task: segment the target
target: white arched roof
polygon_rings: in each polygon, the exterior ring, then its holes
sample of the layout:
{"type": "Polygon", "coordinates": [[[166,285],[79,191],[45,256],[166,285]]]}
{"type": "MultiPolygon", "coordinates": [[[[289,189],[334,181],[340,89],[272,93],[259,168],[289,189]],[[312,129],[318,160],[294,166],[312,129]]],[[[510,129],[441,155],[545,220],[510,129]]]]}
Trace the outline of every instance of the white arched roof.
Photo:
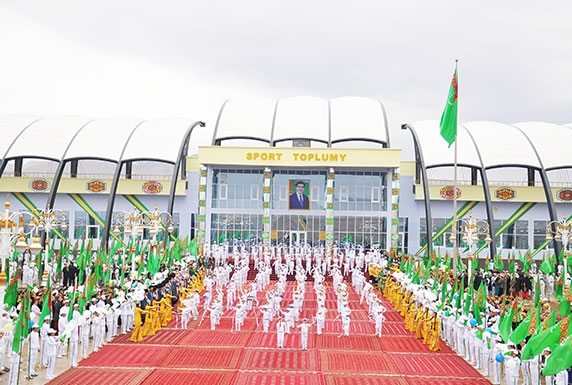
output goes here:
{"type": "MultiPolygon", "coordinates": [[[[440,134],[439,121],[419,121],[408,125],[415,130],[423,156],[424,163],[427,168],[443,166],[454,165],[454,145],[449,146],[440,134]]],[[[465,129],[459,125],[457,131],[457,164],[469,167],[481,168],[482,167],[477,150],[471,138],[465,129]]]]}
{"type": "Polygon", "coordinates": [[[273,135],[272,140],[275,142],[294,139],[309,139],[329,143],[329,110],[328,101],[321,98],[300,96],[283,99],[279,101],[276,110],[273,135]]]}
{"type": "Polygon", "coordinates": [[[375,142],[389,145],[389,131],[385,111],[382,104],[377,100],[360,97],[342,97],[329,101],[318,97],[296,96],[275,101],[267,99],[231,100],[226,101],[221,108],[216,125],[212,144],[219,144],[230,139],[251,139],[265,142],[277,146],[287,146],[286,142],[290,140],[301,139],[314,141],[312,147],[320,147],[320,142],[328,146],[336,143],[349,142],[375,142]]]}
{"type": "Polygon", "coordinates": [[[271,139],[273,120],[276,101],[269,99],[233,99],[225,102],[221,108],[215,130],[215,141],[234,138],[252,138],[269,143],[271,139]]]}
{"type": "MultiPolygon", "coordinates": [[[[205,144],[205,133],[200,132],[201,122],[180,118],[164,118],[145,121],[139,118],[129,117],[116,117],[93,120],[87,117],[73,116],[42,118],[35,116],[0,116],[0,129],[5,139],[0,142],[0,155],[3,161],[22,157],[26,163],[28,158],[37,158],[55,161],[62,161],[76,159],[92,159],[116,162],[123,160],[144,160],[176,163],[190,127],[194,126],[198,130],[193,130],[192,136],[203,139],[202,143],[205,144]]],[[[192,146],[188,145],[189,153],[192,146]]]]}
{"type": "Polygon", "coordinates": [[[532,146],[523,133],[513,126],[495,122],[482,121],[463,123],[464,127],[469,131],[475,142],[485,168],[503,167],[512,166],[542,168],[539,160],[532,146]]]}
{"type": "Polygon", "coordinates": [[[2,139],[0,142],[0,156],[4,157],[4,156],[18,136],[26,127],[42,117],[31,115],[8,115],[6,116],[0,116],[0,131],[2,134],[2,139]]]}
{"type": "Polygon", "coordinates": [[[112,118],[105,118],[92,121],[86,124],[74,138],[64,157],[65,160],[87,158],[107,160],[114,162],[119,162],[125,144],[132,132],[143,120],[131,117],[114,117],[112,118]]]}
{"type": "Polygon", "coordinates": [[[343,97],[330,100],[331,134],[331,142],[348,141],[354,139],[369,140],[386,143],[389,143],[389,136],[385,112],[382,103],[376,100],[360,97],[343,97]]]}
{"type": "Polygon", "coordinates": [[[541,122],[522,122],[514,125],[523,131],[533,144],[541,160],[543,166],[546,170],[562,168],[572,168],[572,158],[569,156],[563,156],[563,154],[569,154],[572,141],[572,128],[551,123],[541,122]]]}
{"type": "Polygon", "coordinates": [[[6,154],[5,158],[42,158],[57,161],[61,160],[68,145],[78,131],[87,123],[91,120],[90,118],[75,116],[59,117],[47,118],[38,120],[31,124],[24,130],[13,144],[6,154]]]}
{"type": "Polygon", "coordinates": [[[155,160],[170,163],[176,163],[178,158],[180,147],[184,140],[186,134],[191,126],[197,122],[181,118],[160,118],[142,122],[135,130],[126,146],[121,161],[138,160],[155,160]]]}
{"type": "MultiPolygon", "coordinates": [[[[464,166],[481,167],[480,158],[485,169],[489,169],[488,173],[500,172],[505,179],[508,171],[510,178],[527,179],[526,173],[522,174],[516,169],[528,168],[543,169],[548,171],[572,169],[572,160],[562,154],[567,154],[572,140],[572,124],[566,125],[559,125],[543,122],[525,122],[508,125],[496,122],[479,121],[465,123],[458,126],[457,147],[457,164],[464,166]],[[503,172],[500,168],[507,170],[503,172]]],[[[438,121],[421,121],[407,124],[416,134],[426,168],[437,168],[453,166],[454,161],[454,145],[449,147],[441,135],[438,121]]],[[[558,180],[556,173],[551,179],[558,180]]],[[[566,173],[565,180],[569,179],[566,173]]]]}

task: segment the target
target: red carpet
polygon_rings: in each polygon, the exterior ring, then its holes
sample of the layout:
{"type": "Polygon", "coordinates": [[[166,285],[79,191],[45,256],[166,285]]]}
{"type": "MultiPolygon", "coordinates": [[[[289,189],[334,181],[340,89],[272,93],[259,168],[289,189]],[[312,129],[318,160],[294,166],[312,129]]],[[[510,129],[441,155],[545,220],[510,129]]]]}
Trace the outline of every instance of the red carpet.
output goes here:
{"type": "Polygon", "coordinates": [[[340,337],[335,334],[324,334],[318,337],[318,348],[323,349],[355,350],[358,351],[379,351],[380,347],[378,339],[371,336],[357,335],[344,336],[340,337]]]}
{"type": "MultiPolygon", "coordinates": [[[[440,352],[430,352],[422,342],[404,328],[403,318],[384,300],[387,309],[382,338],[375,336],[375,326],[368,318],[366,303],[359,305],[359,296],[354,293],[350,294],[351,320],[350,336],[341,336],[341,321],[332,319],[336,316],[336,296],[329,285],[326,292],[328,312],[323,335],[317,335],[315,324],[310,330],[307,351],[301,350],[300,329],[294,328],[285,337],[285,348],[277,349],[276,320],[272,322],[268,333],[263,333],[260,312],[250,312],[241,331],[232,331],[234,311],[226,311],[216,329],[212,332],[209,318],[190,321],[187,329],[181,329],[174,320],[166,327],[139,343],[129,342],[130,334],[120,335],[96,353],[81,361],[78,368],[68,370],[48,384],[53,385],[83,385],[94,384],[139,385],[191,384],[208,385],[456,385],[490,385],[489,381],[442,342],[440,352]]],[[[301,317],[313,318],[317,304],[310,284],[301,317]]],[[[282,304],[284,310],[290,305],[295,282],[289,282],[282,304]]],[[[259,293],[259,300],[264,303],[264,296],[259,293]]]]}
{"type": "Polygon", "coordinates": [[[212,330],[196,330],[192,332],[186,332],[185,337],[179,340],[178,345],[203,346],[232,347],[244,347],[250,338],[250,333],[233,332],[222,330],[210,331],[212,330]]]}
{"type": "Polygon", "coordinates": [[[160,366],[172,368],[217,368],[232,369],[237,368],[239,358],[241,351],[237,349],[223,348],[174,347],[170,351],[169,355],[161,362],[160,366]]]}
{"type": "MultiPolygon", "coordinates": [[[[454,377],[450,378],[443,377],[421,378],[407,377],[407,384],[410,385],[459,385],[459,379],[454,377]]],[[[483,378],[472,378],[468,379],[463,379],[462,382],[463,385],[490,385],[490,383],[487,379],[483,378]]]]}
{"type": "MultiPolygon", "coordinates": [[[[181,385],[194,384],[209,385],[213,384],[220,385],[228,385],[232,383],[232,380],[235,374],[230,371],[221,371],[209,370],[205,371],[195,370],[183,370],[173,369],[158,369],[153,371],[140,385],[161,385],[172,384],[181,385]]],[[[111,384],[109,383],[100,383],[103,384],[111,384]]]]}
{"type": "Polygon", "coordinates": [[[380,352],[370,352],[364,353],[339,351],[337,352],[321,352],[322,364],[322,371],[327,372],[356,373],[364,374],[367,373],[396,373],[396,369],[386,353],[380,352]]]}
{"type": "Polygon", "coordinates": [[[336,374],[338,375],[325,375],[325,384],[328,385],[408,385],[405,378],[401,377],[391,376],[378,376],[380,375],[372,376],[373,375],[361,376],[357,375],[349,376],[342,375],[336,374]]]}
{"type": "Polygon", "coordinates": [[[150,374],[151,370],[116,368],[96,368],[92,367],[88,368],[80,367],[78,368],[70,369],[60,375],[55,379],[49,382],[49,384],[68,385],[74,385],[81,384],[85,385],[92,384],[111,384],[134,385],[141,384],[144,378],[150,374]]]}
{"type": "Polygon", "coordinates": [[[79,366],[102,367],[145,367],[152,368],[158,366],[166,357],[171,349],[170,347],[153,345],[135,345],[137,346],[108,344],[102,347],[98,353],[93,353],[85,359],[79,362],[79,366]]]}
{"type": "Polygon", "coordinates": [[[480,373],[459,356],[450,354],[446,355],[436,353],[431,355],[396,354],[391,355],[391,359],[394,363],[399,373],[406,374],[416,374],[422,376],[437,376],[466,377],[482,377],[480,373]]]}
{"type": "Polygon", "coordinates": [[[290,373],[286,374],[282,373],[260,373],[243,371],[245,372],[239,372],[234,382],[235,384],[246,385],[322,385],[324,384],[320,374],[316,373],[290,373]]]}
{"type": "Polygon", "coordinates": [[[240,366],[243,369],[251,369],[266,370],[270,369],[284,371],[284,370],[307,371],[314,371],[318,370],[317,355],[317,351],[313,350],[306,351],[287,349],[251,349],[246,350],[240,366]]]}

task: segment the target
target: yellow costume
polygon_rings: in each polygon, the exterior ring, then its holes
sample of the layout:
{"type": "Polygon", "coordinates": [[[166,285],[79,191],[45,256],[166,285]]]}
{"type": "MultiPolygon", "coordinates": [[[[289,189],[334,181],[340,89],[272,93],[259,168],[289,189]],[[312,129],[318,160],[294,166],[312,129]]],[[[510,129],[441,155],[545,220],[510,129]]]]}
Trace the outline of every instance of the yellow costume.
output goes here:
{"type": "Polygon", "coordinates": [[[135,311],[134,322],[134,326],[130,340],[133,342],[139,342],[144,339],[142,338],[145,336],[144,331],[142,327],[142,314],[148,314],[148,312],[143,310],[139,307],[136,307],[135,311]]]}

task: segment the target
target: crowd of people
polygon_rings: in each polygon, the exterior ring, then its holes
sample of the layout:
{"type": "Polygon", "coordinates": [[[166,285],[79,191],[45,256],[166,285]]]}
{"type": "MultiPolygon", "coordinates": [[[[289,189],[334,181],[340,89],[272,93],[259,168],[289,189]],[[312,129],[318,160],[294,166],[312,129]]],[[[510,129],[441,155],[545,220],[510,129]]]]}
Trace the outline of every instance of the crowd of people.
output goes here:
{"type": "Polygon", "coordinates": [[[82,286],[78,286],[72,263],[66,263],[64,273],[57,275],[49,293],[46,286],[21,291],[16,305],[10,309],[3,309],[0,321],[0,375],[7,374],[9,385],[17,384],[20,368],[24,369],[25,377],[29,379],[36,377],[41,370],[45,370],[45,379],[49,380],[55,378],[54,369],[57,360],[67,356],[70,367],[78,367],[78,361],[97,351],[105,344],[120,334],[131,333],[141,339],[147,335],[151,335],[169,322],[173,316],[173,306],[191,290],[200,289],[203,275],[202,270],[197,270],[196,262],[180,263],[174,266],[163,266],[151,281],[148,276],[128,275],[120,286],[119,280],[97,285],[89,298],[80,298],[85,291],[82,286]],[[28,294],[30,299],[30,307],[28,323],[29,329],[27,336],[19,342],[15,340],[16,326],[24,305],[24,298],[28,294]],[[13,349],[13,343],[21,343],[21,349],[13,349]],[[139,323],[143,322],[148,326],[142,331],[139,323]],[[42,314],[42,309],[50,309],[48,314],[42,314]],[[43,306],[47,300],[49,306],[43,306]]]}
{"type": "MultiPolygon", "coordinates": [[[[550,304],[556,304],[556,294],[561,302],[559,318],[566,326],[572,298],[569,293],[569,288],[565,287],[563,297],[555,293],[561,291],[554,285],[562,285],[562,275],[548,275],[538,272],[535,265],[526,273],[520,268],[513,272],[483,269],[474,271],[469,275],[465,270],[455,277],[454,272],[440,265],[424,274],[421,270],[424,262],[409,257],[408,262],[415,266],[408,271],[398,261],[382,270],[385,279],[384,295],[405,318],[406,328],[414,333],[432,350],[439,350],[441,340],[479,370],[496,385],[501,383],[501,375],[504,371],[507,385],[567,385],[572,377],[572,368],[564,368],[557,373],[548,375],[542,371],[547,365],[551,352],[550,346],[545,346],[533,356],[524,352],[527,344],[534,335],[550,327],[550,318],[555,324],[558,314],[550,304]],[[481,290],[484,295],[480,298],[481,290]]],[[[568,336],[567,330],[563,330],[557,343],[568,336]]]]}
{"type": "MultiPolygon", "coordinates": [[[[512,273],[490,269],[475,270],[469,275],[464,271],[455,276],[441,265],[433,267],[428,275],[419,272],[420,261],[409,260],[415,267],[406,272],[399,260],[378,249],[367,250],[359,245],[340,245],[328,250],[323,247],[278,245],[274,246],[206,243],[202,251],[204,256],[169,266],[163,265],[155,275],[126,273],[125,280],[117,265],[108,283],[100,282],[90,297],[77,301],[78,293],[86,293],[78,283],[78,267],[71,261],[65,261],[60,275],[49,272],[55,283],[48,294],[46,286],[30,290],[30,331],[23,343],[26,358],[26,377],[33,378],[45,367],[46,380],[54,377],[53,369],[57,359],[67,355],[70,368],[119,334],[131,333],[130,341],[139,342],[159,331],[175,318],[176,327],[187,328],[190,321],[207,322],[215,331],[226,311],[232,313],[232,332],[240,332],[249,316],[262,323],[262,331],[267,334],[275,321],[277,349],[288,346],[287,334],[300,332],[301,349],[308,350],[308,335],[313,329],[318,335],[323,333],[326,321],[339,322],[340,339],[351,334],[352,313],[348,300],[352,289],[367,306],[369,319],[375,326],[375,335],[382,337],[386,309],[383,305],[376,283],[383,288],[383,294],[405,318],[406,329],[414,333],[433,351],[440,351],[442,340],[497,384],[504,369],[508,385],[516,385],[522,378],[525,385],[538,385],[543,377],[546,385],[567,384],[567,371],[552,376],[541,376],[551,349],[546,349],[532,358],[520,359],[526,340],[517,343],[501,338],[500,321],[509,308],[515,309],[511,325],[514,330],[536,307],[517,305],[540,297],[539,322],[545,322],[552,314],[549,304],[559,292],[560,276],[538,272],[534,263],[527,272],[517,269],[512,273]],[[317,306],[313,314],[302,313],[310,276],[317,306]],[[485,291],[485,306],[475,315],[474,296],[482,287],[485,291]],[[336,308],[326,307],[327,280],[336,296],[336,308]],[[296,280],[292,292],[285,295],[288,279],[296,280]],[[42,311],[48,297],[50,302],[50,313],[46,316],[42,311]]],[[[11,348],[14,340],[14,326],[22,307],[22,296],[19,304],[10,309],[4,309],[0,322],[0,373],[9,372],[9,384],[16,384],[22,355],[11,348]]]]}

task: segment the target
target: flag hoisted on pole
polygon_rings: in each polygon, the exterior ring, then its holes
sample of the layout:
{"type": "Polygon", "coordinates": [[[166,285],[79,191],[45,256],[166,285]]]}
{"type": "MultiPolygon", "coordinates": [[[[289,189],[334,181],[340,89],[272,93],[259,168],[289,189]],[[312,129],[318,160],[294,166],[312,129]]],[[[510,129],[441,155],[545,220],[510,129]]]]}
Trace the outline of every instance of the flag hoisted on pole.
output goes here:
{"type": "Polygon", "coordinates": [[[447,142],[450,147],[453,142],[455,143],[454,150],[454,171],[453,194],[453,218],[451,234],[455,234],[453,242],[453,271],[455,279],[457,279],[457,260],[458,256],[457,233],[457,143],[456,139],[457,133],[458,81],[457,75],[458,63],[458,59],[455,62],[455,69],[449,90],[447,102],[440,121],[440,134],[447,142]]]}
{"type": "Polygon", "coordinates": [[[454,74],[450,86],[446,105],[441,118],[440,125],[440,132],[442,137],[446,140],[450,147],[453,142],[455,142],[457,133],[458,86],[457,67],[457,61],[456,63],[454,74]]]}

